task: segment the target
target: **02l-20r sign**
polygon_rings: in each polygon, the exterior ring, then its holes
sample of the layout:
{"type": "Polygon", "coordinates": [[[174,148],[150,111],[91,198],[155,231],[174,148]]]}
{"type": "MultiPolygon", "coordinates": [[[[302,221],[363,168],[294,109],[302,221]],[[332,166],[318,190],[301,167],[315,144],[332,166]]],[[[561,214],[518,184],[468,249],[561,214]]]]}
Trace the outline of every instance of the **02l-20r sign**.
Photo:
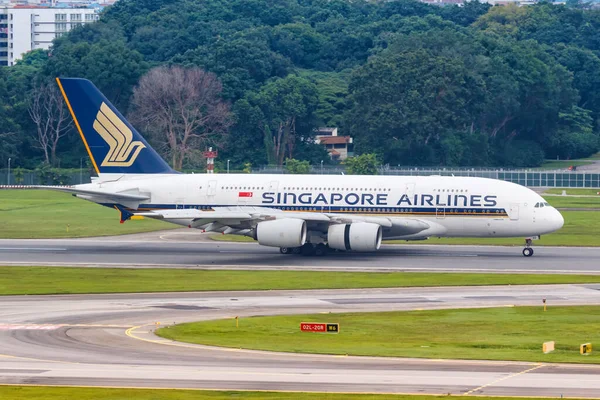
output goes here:
{"type": "Polygon", "coordinates": [[[339,333],[339,323],[311,323],[301,322],[300,327],[301,331],[306,332],[329,333],[339,333]]]}

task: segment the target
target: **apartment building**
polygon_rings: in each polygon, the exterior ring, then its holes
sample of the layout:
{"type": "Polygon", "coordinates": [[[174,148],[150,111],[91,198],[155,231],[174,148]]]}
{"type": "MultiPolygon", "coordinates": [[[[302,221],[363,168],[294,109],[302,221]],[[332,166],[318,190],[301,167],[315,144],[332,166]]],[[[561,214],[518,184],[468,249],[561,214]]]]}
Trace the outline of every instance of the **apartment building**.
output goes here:
{"type": "Polygon", "coordinates": [[[69,8],[26,6],[15,6],[13,7],[0,7],[0,66],[11,66],[26,53],[35,49],[48,49],[54,39],[63,35],[71,29],[98,19],[98,10],[93,8],[69,8]]]}

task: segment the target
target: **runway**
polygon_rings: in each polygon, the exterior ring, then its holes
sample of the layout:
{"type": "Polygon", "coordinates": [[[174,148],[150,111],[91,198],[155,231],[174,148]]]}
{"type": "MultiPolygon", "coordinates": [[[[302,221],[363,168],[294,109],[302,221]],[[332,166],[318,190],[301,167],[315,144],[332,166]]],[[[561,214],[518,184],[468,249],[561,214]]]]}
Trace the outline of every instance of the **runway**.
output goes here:
{"type": "Polygon", "coordinates": [[[332,270],[363,271],[441,271],[561,273],[600,273],[600,248],[546,247],[535,247],[535,256],[527,258],[522,256],[520,247],[480,246],[452,246],[415,244],[385,245],[376,253],[334,253],[324,257],[308,257],[280,254],[277,248],[270,248],[251,243],[233,243],[212,241],[204,235],[188,230],[154,233],[108,238],[36,240],[0,240],[0,265],[54,265],[108,267],[143,267],[210,268],[332,270]]]}
{"type": "Polygon", "coordinates": [[[242,325],[245,316],[321,312],[374,311],[483,306],[540,305],[543,297],[552,304],[600,304],[600,285],[550,285],[546,286],[423,288],[359,290],[240,292],[48,296],[6,296],[0,303],[0,383],[9,384],[91,385],[100,386],[316,391],[391,393],[494,395],[528,395],[560,397],[600,397],[600,366],[473,361],[454,361],[288,354],[225,349],[175,343],[156,337],[152,332],[157,321],[162,326],[177,322],[240,316],[242,325]]]}

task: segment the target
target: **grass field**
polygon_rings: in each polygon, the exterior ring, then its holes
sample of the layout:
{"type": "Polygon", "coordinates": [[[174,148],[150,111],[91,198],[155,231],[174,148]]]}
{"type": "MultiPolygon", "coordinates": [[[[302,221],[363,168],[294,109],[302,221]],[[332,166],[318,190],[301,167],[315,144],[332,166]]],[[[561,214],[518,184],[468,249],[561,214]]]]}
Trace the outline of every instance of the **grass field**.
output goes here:
{"type": "Polygon", "coordinates": [[[246,290],[366,288],[481,285],[583,283],[600,283],[600,275],[512,274],[444,273],[382,273],[291,271],[244,271],[222,270],[146,269],[63,268],[59,267],[5,267],[0,267],[0,295],[66,294],[87,293],[122,293],[145,292],[203,291],[246,290]]]}
{"type": "MultiPolygon", "coordinates": [[[[600,191],[600,189],[593,189],[571,188],[553,188],[545,191],[542,195],[547,194],[551,194],[562,195],[564,189],[568,195],[583,196],[596,196],[600,199],[600,195],[596,194],[600,191]]],[[[552,197],[548,197],[551,199],[552,197]]]]}
{"type": "MultiPolygon", "coordinates": [[[[263,392],[190,390],[163,389],[123,389],[101,388],[52,387],[32,386],[5,386],[0,388],[0,398],[4,400],[62,400],[66,399],[89,400],[128,400],[132,399],[141,400],[229,400],[233,399],[298,400],[377,400],[381,399],[400,400],[439,400],[448,399],[446,395],[436,396],[412,395],[374,395],[318,393],[263,392]]],[[[480,400],[544,400],[548,398],[491,397],[476,396],[480,400]]],[[[472,399],[472,396],[451,396],[456,400],[463,400],[472,399]]]]}
{"type": "MultiPolygon", "coordinates": [[[[600,212],[594,211],[563,211],[562,214],[565,219],[565,224],[561,230],[552,234],[543,236],[540,240],[534,241],[534,246],[600,246],[600,212]]],[[[411,241],[409,242],[400,240],[386,241],[383,243],[394,244],[446,244],[469,245],[509,245],[522,246],[525,241],[521,238],[432,238],[422,241],[411,241]]],[[[254,240],[245,236],[216,234],[209,237],[214,240],[221,241],[250,242],[254,242],[254,240]]]]}
{"type": "Polygon", "coordinates": [[[596,343],[600,337],[600,306],[558,307],[549,307],[546,313],[541,307],[514,307],[397,312],[328,314],[244,318],[239,320],[239,329],[232,319],[183,324],[159,329],[157,334],[168,339],[219,346],[276,351],[307,353],[454,359],[481,359],[550,362],[600,363],[600,355],[596,353],[583,357],[579,353],[580,344],[589,342],[596,343]],[[299,326],[301,322],[327,322],[340,323],[340,334],[300,333],[299,326]],[[542,342],[556,340],[556,351],[547,355],[542,352],[542,342]]]}
{"type": "Polygon", "coordinates": [[[578,208],[589,209],[587,208],[600,209],[600,196],[594,197],[587,197],[565,196],[545,196],[545,199],[548,203],[557,208],[578,208]]]}
{"type": "Polygon", "coordinates": [[[0,238],[53,238],[103,236],[135,233],[174,228],[178,226],[159,221],[146,219],[142,220],[128,221],[123,224],[119,224],[119,214],[116,210],[100,206],[64,193],[40,190],[0,190],[0,238]]]}

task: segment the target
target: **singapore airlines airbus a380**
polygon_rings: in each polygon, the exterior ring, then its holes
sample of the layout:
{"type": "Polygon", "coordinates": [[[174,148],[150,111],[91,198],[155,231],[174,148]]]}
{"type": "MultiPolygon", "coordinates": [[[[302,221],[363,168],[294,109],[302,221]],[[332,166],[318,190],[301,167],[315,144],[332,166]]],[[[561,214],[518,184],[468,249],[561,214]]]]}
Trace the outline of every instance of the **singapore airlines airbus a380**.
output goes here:
{"type": "Polygon", "coordinates": [[[251,236],[264,246],[278,247],[282,253],[324,254],[329,249],[370,252],[379,249],[382,239],[422,240],[431,237],[525,237],[527,242],[522,255],[533,256],[530,238],[556,231],[563,226],[563,217],[538,194],[520,185],[491,179],[464,177],[359,176],[315,175],[183,174],[173,171],[89,80],[58,78],[58,84],[98,175],[90,184],[52,188],[121,211],[121,223],[135,215],[164,220],[175,224],[208,231],[251,236]]]}

